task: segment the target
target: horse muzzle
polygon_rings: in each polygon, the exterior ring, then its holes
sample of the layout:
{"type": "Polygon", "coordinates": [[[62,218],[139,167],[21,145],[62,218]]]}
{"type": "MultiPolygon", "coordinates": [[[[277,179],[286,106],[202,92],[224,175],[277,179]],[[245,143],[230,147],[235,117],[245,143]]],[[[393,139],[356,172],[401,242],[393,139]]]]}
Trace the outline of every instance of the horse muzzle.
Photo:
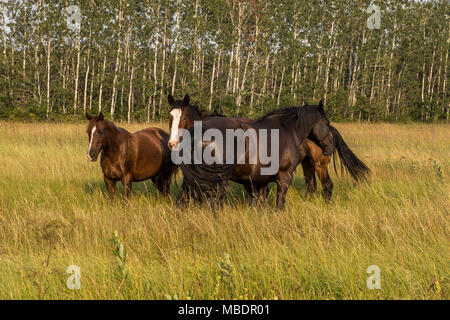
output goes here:
{"type": "Polygon", "coordinates": [[[330,156],[334,153],[335,149],[335,147],[333,144],[332,146],[328,146],[323,149],[323,155],[326,156],[330,156]]]}
{"type": "Polygon", "coordinates": [[[98,156],[98,152],[88,152],[87,155],[87,159],[88,157],[89,161],[94,162],[97,160],[98,156]]]}
{"type": "Polygon", "coordinates": [[[170,150],[174,150],[178,144],[180,142],[176,141],[169,141],[168,144],[168,146],[170,150]]]}

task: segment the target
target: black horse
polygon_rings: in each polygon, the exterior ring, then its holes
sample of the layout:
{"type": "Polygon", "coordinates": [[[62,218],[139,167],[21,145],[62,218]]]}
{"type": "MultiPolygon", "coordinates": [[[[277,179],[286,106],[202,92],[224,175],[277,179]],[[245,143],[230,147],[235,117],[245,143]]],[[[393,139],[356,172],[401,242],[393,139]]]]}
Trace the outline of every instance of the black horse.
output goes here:
{"type": "MultiPolygon", "coordinates": [[[[309,134],[307,138],[299,145],[299,154],[307,154],[301,162],[307,186],[308,195],[314,193],[317,187],[316,180],[316,173],[322,184],[326,201],[330,201],[332,194],[333,184],[330,178],[327,167],[332,155],[329,154],[331,149],[326,156],[313,134],[309,134]]],[[[179,142],[178,135],[178,129],[188,129],[192,127],[195,121],[205,120],[214,116],[226,117],[216,111],[212,114],[208,114],[194,105],[190,104],[189,95],[185,95],[184,99],[180,100],[175,100],[173,96],[169,94],[168,99],[170,108],[169,115],[169,127],[173,138],[169,145],[172,149],[179,142]]],[[[355,181],[364,180],[366,176],[370,171],[367,167],[349,148],[336,128],[330,126],[334,144],[336,148],[333,151],[333,155],[339,156],[342,168],[349,172],[351,176],[355,181]]],[[[243,168],[235,167],[236,173],[232,175],[231,180],[237,182],[242,183],[248,193],[256,204],[263,201],[267,198],[268,190],[268,184],[257,184],[253,181],[243,181],[238,173],[243,168]]],[[[251,122],[255,120],[245,118],[232,118],[244,122],[251,122]]],[[[213,170],[212,172],[213,178],[217,176],[213,170]]],[[[219,166],[216,170],[223,168],[219,166]]]]}
{"type": "MultiPolygon", "coordinates": [[[[297,166],[306,156],[305,150],[300,147],[306,138],[310,135],[321,146],[324,155],[329,156],[335,151],[334,137],[331,132],[330,124],[323,108],[323,102],[316,106],[291,107],[273,111],[255,120],[235,118],[224,118],[212,117],[202,121],[202,133],[210,129],[217,129],[226,137],[226,129],[241,129],[245,131],[252,129],[257,133],[257,142],[250,142],[247,138],[245,150],[245,160],[244,164],[238,164],[238,157],[243,155],[237,155],[236,142],[234,150],[226,150],[225,145],[220,152],[222,160],[211,164],[202,163],[198,164],[181,164],[184,177],[182,188],[178,198],[183,199],[190,196],[199,199],[202,195],[214,203],[222,201],[229,179],[251,187],[253,192],[259,192],[264,190],[270,182],[276,182],[278,187],[277,196],[277,206],[280,210],[284,207],[286,192],[292,181],[293,174],[297,166]],[[275,173],[263,174],[261,169],[268,168],[270,164],[263,164],[259,156],[256,163],[249,163],[249,149],[250,143],[257,143],[264,153],[271,156],[272,144],[278,144],[278,151],[279,166],[275,173]],[[267,142],[260,144],[260,129],[271,130],[278,130],[279,139],[274,141],[269,133],[267,142]],[[233,152],[234,162],[226,165],[226,158],[230,154],[227,152],[233,152]]],[[[192,128],[190,128],[192,151],[198,141],[194,141],[192,128]]],[[[201,140],[203,147],[208,146],[211,142],[201,140]]]]}

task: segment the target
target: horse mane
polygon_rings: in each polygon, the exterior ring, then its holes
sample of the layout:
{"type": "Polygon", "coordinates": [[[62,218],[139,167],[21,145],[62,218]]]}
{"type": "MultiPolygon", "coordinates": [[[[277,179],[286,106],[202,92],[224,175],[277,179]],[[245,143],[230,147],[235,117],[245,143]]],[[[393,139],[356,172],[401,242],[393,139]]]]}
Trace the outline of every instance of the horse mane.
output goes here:
{"type": "Polygon", "coordinates": [[[283,121],[291,119],[292,117],[297,115],[297,110],[299,107],[292,106],[294,107],[288,107],[275,110],[271,111],[268,113],[258,118],[257,121],[266,120],[272,120],[283,121]]]}
{"type": "Polygon", "coordinates": [[[90,127],[94,126],[91,124],[95,124],[98,120],[101,120],[106,128],[118,128],[115,123],[105,118],[101,119],[98,115],[94,117],[89,121],[89,125],[90,127]]]}
{"type": "Polygon", "coordinates": [[[109,129],[115,132],[121,131],[123,131],[131,133],[129,131],[124,128],[117,126],[113,121],[105,119],[102,120],[104,125],[105,129],[109,129]]]}
{"type": "Polygon", "coordinates": [[[196,105],[189,104],[188,106],[190,113],[193,109],[194,113],[195,111],[200,117],[203,113],[203,111],[196,105]]]}
{"type": "Polygon", "coordinates": [[[196,105],[191,105],[191,104],[188,106],[190,115],[192,115],[192,112],[195,112],[200,118],[215,117],[226,117],[225,115],[218,113],[215,109],[213,113],[209,114],[203,110],[201,109],[196,105]]]}
{"type": "Polygon", "coordinates": [[[317,116],[321,116],[327,118],[325,113],[320,110],[318,106],[314,105],[305,105],[301,107],[294,106],[278,109],[271,111],[257,119],[257,121],[265,120],[269,120],[284,121],[289,120],[293,117],[296,116],[299,120],[302,119],[306,122],[317,121],[317,116]]]}
{"type": "Polygon", "coordinates": [[[117,125],[112,121],[105,119],[103,121],[106,127],[115,128],[117,128],[117,125]]]}
{"type": "Polygon", "coordinates": [[[290,107],[274,110],[264,115],[257,119],[257,121],[266,120],[271,120],[276,121],[282,123],[286,123],[286,121],[294,119],[296,122],[296,129],[298,132],[300,141],[306,138],[314,124],[318,122],[320,118],[324,118],[329,121],[322,107],[314,105],[305,105],[302,107],[295,107],[297,106],[290,107]]]}

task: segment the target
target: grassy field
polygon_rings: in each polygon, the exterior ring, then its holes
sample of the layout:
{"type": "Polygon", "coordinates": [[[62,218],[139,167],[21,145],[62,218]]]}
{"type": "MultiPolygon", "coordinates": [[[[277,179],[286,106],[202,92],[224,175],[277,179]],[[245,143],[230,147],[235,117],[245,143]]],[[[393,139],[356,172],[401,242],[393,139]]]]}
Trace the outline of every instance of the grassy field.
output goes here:
{"type": "MultiPolygon", "coordinates": [[[[86,156],[88,141],[84,124],[31,124],[0,122],[0,299],[318,299],[450,299],[450,185],[449,181],[450,157],[450,125],[392,124],[336,124],[349,146],[373,171],[368,183],[355,185],[349,176],[337,177],[333,171],[334,193],[331,204],[324,204],[320,187],[317,196],[306,199],[301,167],[297,171],[293,185],[289,190],[285,210],[281,212],[274,210],[274,191],[272,187],[267,208],[257,209],[249,205],[240,186],[233,185],[225,208],[214,214],[206,207],[191,206],[177,207],[171,198],[160,198],[150,182],[134,184],[131,201],[127,204],[120,195],[112,202],[108,200],[99,163],[88,163],[86,156]],[[69,290],[65,284],[69,276],[65,269],[71,265],[78,265],[81,271],[81,290],[69,290]],[[381,290],[369,290],[366,285],[367,268],[376,264],[381,270],[381,290]],[[124,252],[116,249],[123,242],[124,252]]],[[[172,197],[176,196],[182,177],[180,172],[172,186],[172,197]]],[[[124,125],[127,129],[136,130],[146,125],[124,125]]]]}

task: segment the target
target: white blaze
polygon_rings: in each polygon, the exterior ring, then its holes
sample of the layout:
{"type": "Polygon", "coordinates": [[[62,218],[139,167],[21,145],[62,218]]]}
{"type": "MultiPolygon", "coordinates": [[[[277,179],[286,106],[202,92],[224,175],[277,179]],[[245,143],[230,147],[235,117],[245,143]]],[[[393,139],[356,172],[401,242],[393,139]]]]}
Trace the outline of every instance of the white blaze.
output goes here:
{"type": "Polygon", "coordinates": [[[88,155],[89,155],[93,142],[94,134],[96,130],[96,126],[94,126],[91,131],[90,142],[88,151],[88,155]]]}
{"type": "Polygon", "coordinates": [[[178,128],[180,121],[180,120],[182,113],[181,109],[177,108],[171,111],[170,114],[173,118],[170,136],[169,143],[174,143],[174,144],[178,143],[178,128]]]}

